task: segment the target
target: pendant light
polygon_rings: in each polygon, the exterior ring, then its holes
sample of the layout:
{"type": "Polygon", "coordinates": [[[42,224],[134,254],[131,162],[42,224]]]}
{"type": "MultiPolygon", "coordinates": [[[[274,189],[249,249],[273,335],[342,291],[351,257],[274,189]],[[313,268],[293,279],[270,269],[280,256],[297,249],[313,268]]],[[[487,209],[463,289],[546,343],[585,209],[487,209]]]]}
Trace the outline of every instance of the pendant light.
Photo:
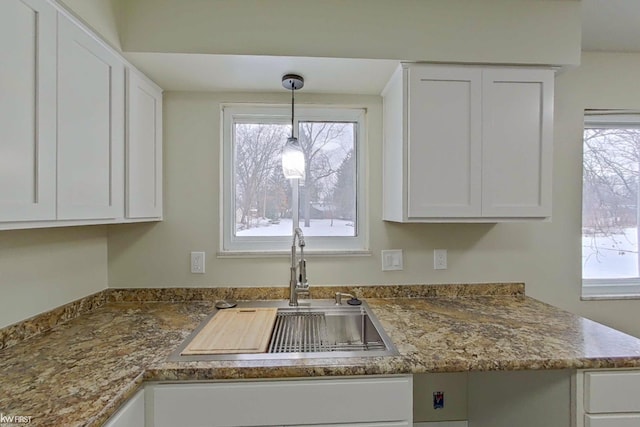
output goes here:
{"type": "Polygon", "coordinates": [[[305,160],[303,151],[298,140],[294,135],[294,94],[295,90],[300,89],[304,86],[304,80],[301,76],[293,74],[287,74],[282,77],[282,84],[285,89],[291,90],[291,135],[288,139],[282,151],[282,165],[285,178],[290,179],[303,179],[305,175],[305,160]]]}

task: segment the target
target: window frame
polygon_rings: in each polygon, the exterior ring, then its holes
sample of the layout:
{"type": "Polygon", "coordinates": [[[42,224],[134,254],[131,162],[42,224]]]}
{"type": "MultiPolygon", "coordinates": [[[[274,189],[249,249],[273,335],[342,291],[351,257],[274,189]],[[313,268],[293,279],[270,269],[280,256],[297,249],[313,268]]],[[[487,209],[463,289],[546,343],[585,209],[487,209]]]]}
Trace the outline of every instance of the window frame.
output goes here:
{"type": "MultiPolygon", "coordinates": [[[[235,159],[234,140],[233,135],[236,123],[279,123],[291,125],[291,105],[275,104],[222,104],[221,109],[221,121],[222,125],[220,167],[221,174],[220,193],[220,237],[219,256],[265,256],[289,254],[293,236],[235,236],[235,182],[234,173],[235,159]]],[[[355,122],[356,184],[356,236],[305,236],[306,244],[304,253],[319,254],[369,254],[369,233],[367,201],[367,159],[366,108],[362,106],[347,106],[296,104],[294,124],[294,133],[296,137],[300,122],[315,121],[355,122]]],[[[298,202],[298,191],[294,191],[292,199],[294,203],[298,202]]]]}
{"type": "MultiPolygon", "coordinates": [[[[583,272],[582,255],[581,258],[581,273],[582,287],[581,299],[586,300],[640,298],[640,270],[637,277],[621,278],[594,278],[584,279],[583,272]]],[[[584,149],[584,130],[592,128],[640,128],[640,111],[624,110],[586,110],[584,116],[583,139],[583,151],[584,149]]],[[[582,230],[583,212],[581,206],[581,228],[582,230]]],[[[584,159],[581,164],[584,172],[584,159]]],[[[584,192],[584,179],[581,186],[584,192]]],[[[638,242],[638,247],[640,251],[640,242],[638,242]]],[[[640,209],[639,205],[636,209],[640,209]]]]}

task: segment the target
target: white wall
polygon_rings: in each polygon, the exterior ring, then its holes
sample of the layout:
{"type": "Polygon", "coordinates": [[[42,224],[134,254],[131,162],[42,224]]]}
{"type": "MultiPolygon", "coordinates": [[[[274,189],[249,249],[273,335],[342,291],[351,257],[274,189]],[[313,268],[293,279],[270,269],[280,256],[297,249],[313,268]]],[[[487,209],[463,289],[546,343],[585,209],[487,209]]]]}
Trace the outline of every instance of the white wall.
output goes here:
{"type": "Polygon", "coordinates": [[[484,372],[469,372],[469,378],[468,399],[469,403],[468,410],[469,425],[473,427],[565,427],[571,425],[571,370],[546,370],[544,371],[506,371],[484,372]]]}
{"type": "Polygon", "coordinates": [[[86,24],[105,39],[111,46],[118,50],[121,50],[121,45],[119,33],[119,29],[121,17],[121,0],[54,0],[70,10],[86,24]]]}
{"type": "Polygon", "coordinates": [[[315,1],[285,0],[264,1],[260,0],[136,0],[123,2],[122,50],[133,52],[156,52],[366,58],[444,61],[570,64],[579,64],[581,29],[579,0],[329,0],[315,1]]]}
{"type": "MultiPolygon", "coordinates": [[[[372,257],[310,257],[309,267],[312,284],[436,283],[500,281],[525,281],[529,295],[640,336],[640,301],[580,302],[580,236],[582,112],[584,108],[640,108],[640,91],[636,82],[640,63],[640,54],[605,54],[585,53],[582,66],[559,75],[556,84],[554,170],[554,207],[552,223],[481,225],[406,225],[381,222],[381,101],[379,97],[316,96],[300,93],[300,102],[346,102],[368,107],[369,189],[372,257]],[[379,250],[389,248],[405,249],[405,271],[381,273],[379,250]],[[435,271],[430,268],[433,248],[449,249],[449,270],[435,271]]],[[[295,19],[291,28],[284,24],[289,20],[274,7],[262,11],[256,1],[217,2],[219,7],[202,8],[208,2],[167,0],[98,1],[62,0],[114,43],[119,4],[125,14],[123,46],[132,50],[340,56],[468,61],[579,63],[579,2],[575,0],[548,1],[526,0],[431,0],[420,3],[424,13],[394,6],[381,15],[385,1],[340,3],[339,24],[311,25],[295,19]],[[245,21],[238,19],[242,10],[255,11],[245,21]]],[[[263,285],[285,285],[288,279],[286,258],[219,259],[214,256],[218,247],[219,125],[219,102],[288,102],[285,94],[168,93],[165,105],[165,219],[163,223],[110,226],[108,231],[109,285],[115,287],[263,285]],[[192,249],[207,251],[207,275],[189,274],[189,253],[192,249]]],[[[103,288],[107,282],[103,254],[107,250],[103,227],[83,229],[3,232],[0,263],[0,324],[9,323],[103,288]],[[81,273],[71,268],[77,256],[87,257],[81,273]],[[43,273],[34,273],[33,264],[43,273]]],[[[294,0],[281,0],[281,7],[294,0]]]]}
{"type": "MultiPolygon", "coordinates": [[[[197,286],[286,286],[288,278],[288,258],[221,259],[216,257],[219,244],[219,204],[220,102],[288,102],[287,93],[267,95],[165,92],[165,146],[164,185],[165,191],[164,222],[152,225],[109,226],[109,285],[114,287],[197,286]],[[202,250],[207,253],[206,274],[190,274],[189,269],[189,251],[202,250]]],[[[310,254],[308,271],[312,284],[366,284],[524,281],[534,285],[540,267],[530,261],[542,255],[534,240],[537,232],[556,233],[552,224],[436,224],[426,225],[386,223],[381,220],[381,174],[382,122],[380,97],[301,95],[296,96],[299,103],[343,103],[367,107],[370,239],[371,257],[315,257],[310,254]],[[405,270],[398,272],[381,272],[380,249],[405,249],[405,270]],[[432,270],[433,248],[447,248],[449,252],[449,270],[432,270]]]]}
{"type": "MultiPolygon", "coordinates": [[[[107,227],[72,227],[56,229],[41,229],[0,232],[0,328],[107,288],[107,227]]],[[[116,0],[57,0],[63,5],[70,8],[97,31],[103,35],[109,43],[118,49],[120,45],[117,29],[117,17],[119,10],[116,0]]]]}
{"type": "MultiPolygon", "coordinates": [[[[168,92],[165,96],[164,120],[165,190],[164,222],[152,225],[109,226],[109,282],[111,287],[197,286],[286,286],[288,278],[288,261],[287,257],[273,258],[230,259],[216,257],[219,245],[219,206],[220,102],[288,102],[287,94],[235,94],[168,92]],[[205,250],[207,271],[204,275],[189,273],[189,251],[205,250]]],[[[381,98],[377,96],[325,96],[300,93],[297,97],[298,103],[343,103],[367,107],[370,239],[371,257],[309,257],[309,276],[313,284],[366,284],[525,281],[535,290],[554,286],[546,276],[541,277],[539,260],[549,252],[543,248],[542,236],[551,239],[559,233],[563,223],[457,224],[401,224],[382,222],[381,217],[381,165],[382,133],[381,98]],[[380,249],[404,249],[404,272],[381,272],[380,249]],[[449,252],[449,269],[436,271],[432,269],[433,248],[446,248],[449,252]]],[[[549,268],[566,265],[563,261],[553,259],[549,268]]]]}
{"type": "Polygon", "coordinates": [[[80,227],[7,231],[0,231],[0,328],[107,288],[107,248],[106,227],[100,226],[80,227]]]}
{"type": "MultiPolygon", "coordinates": [[[[309,274],[312,284],[366,284],[525,281],[529,295],[640,336],[640,301],[580,302],[580,249],[582,114],[584,107],[611,108],[640,108],[640,91],[632,81],[640,66],[640,55],[586,54],[584,66],[558,75],[556,85],[554,169],[554,206],[552,222],[489,224],[396,224],[381,221],[381,99],[377,97],[298,95],[299,102],[347,103],[366,107],[369,151],[369,193],[372,255],[368,257],[309,257],[309,274]],[[400,248],[405,250],[405,270],[400,272],[381,272],[380,267],[380,249],[400,248]],[[449,249],[449,269],[436,271],[431,268],[433,248],[449,249]]],[[[287,102],[286,96],[279,94],[268,95],[170,92],[165,95],[165,222],[153,225],[113,226],[109,228],[109,284],[114,287],[266,285],[286,286],[288,273],[287,258],[221,259],[215,256],[219,243],[219,125],[220,102],[287,102]],[[202,276],[189,273],[189,253],[192,249],[207,251],[207,273],[202,276]]]]}
{"type": "Polygon", "coordinates": [[[559,234],[546,240],[547,249],[546,259],[557,258],[566,264],[545,274],[549,281],[553,276],[561,280],[555,284],[533,289],[531,293],[551,303],[559,304],[588,317],[640,337],[640,300],[612,301],[592,301],[578,302],[581,271],[581,243],[580,239],[581,209],[583,112],[585,108],[640,110],[640,87],[637,82],[637,76],[640,71],[640,53],[598,53],[584,52],[580,67],[557,77],[556,117],[558,121],[556,132],[554,179],[554,222],[560,225],[559,234]]]}

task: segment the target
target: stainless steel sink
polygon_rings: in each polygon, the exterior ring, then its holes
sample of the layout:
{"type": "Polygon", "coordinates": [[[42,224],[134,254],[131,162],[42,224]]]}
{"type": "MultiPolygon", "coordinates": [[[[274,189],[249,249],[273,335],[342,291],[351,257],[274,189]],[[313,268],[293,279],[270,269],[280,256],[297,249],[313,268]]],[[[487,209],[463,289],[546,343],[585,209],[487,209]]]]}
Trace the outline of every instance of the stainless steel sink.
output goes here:
{"type": "Polygon", "coordinates": [[[366,303],[359,306],[342,305],[336,306],[333,300],[311,300],[310,304],[297,307],[289,307],[287,301],[262,301],[240,302],[237,307],[278,307],[276,321],[270,341],[267,353],[249,354],[183,355],[179,354],[216,313],[204,320],[201,324],[181,345],[170,357],[171,361],[241,360],[327,358],[392,356],[399,353],[366,303]]]}

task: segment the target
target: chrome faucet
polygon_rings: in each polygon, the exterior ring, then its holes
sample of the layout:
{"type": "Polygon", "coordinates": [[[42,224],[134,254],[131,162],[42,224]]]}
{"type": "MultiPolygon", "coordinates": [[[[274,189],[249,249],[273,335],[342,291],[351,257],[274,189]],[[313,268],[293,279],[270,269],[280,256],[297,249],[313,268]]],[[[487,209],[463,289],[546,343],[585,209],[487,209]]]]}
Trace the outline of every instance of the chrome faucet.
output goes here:
{"type": "Polygon", "coordinates": [[[309,286],[306,275],[306,261],[304,258],[304,250],[305,242],[303,232],[298,226],[294,231],[293,240],[291,250],[290,285],[290,295],[289,306],[298,306],[298,296],[301,295],[310,296],[309,286]],[[298,244],[300,248],[300,258],[296,266],[296,237],[298,240],[298,244]]]}

